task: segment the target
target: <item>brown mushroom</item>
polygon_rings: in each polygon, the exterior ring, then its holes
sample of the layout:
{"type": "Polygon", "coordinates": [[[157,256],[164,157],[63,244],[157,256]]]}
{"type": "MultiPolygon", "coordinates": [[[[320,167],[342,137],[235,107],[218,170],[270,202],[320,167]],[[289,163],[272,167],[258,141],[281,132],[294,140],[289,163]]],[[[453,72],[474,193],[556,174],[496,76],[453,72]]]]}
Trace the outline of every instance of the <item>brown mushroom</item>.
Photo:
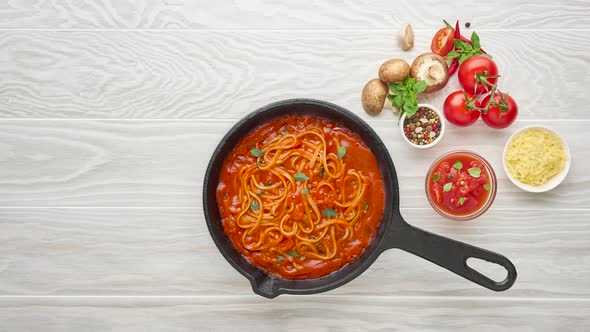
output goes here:
{"type": "Polygon", "coordinates": [[[364,109],[368,114],[373,115],[377,115],[383,110],[387,95],[388,91],[387,85],[379,79],[372,79],[367,83],[363,89],[362,94],[362,105],[364,109]]]}
{"type": "Polygon", "coordinates": [[[391,59],[382,64],[379,69],[379,76],[380,80],[386,83],[399,82],[404,80],[410,73],[410,68],[409,64],[405,61],[401,59],[391,59]]]}
{"type": "Polygon", "coordinates": [[[427,82],[427,87],[425,93],[437,91],[443,88],[447,84],[449,77],[448,66],[444,58],[434,53],[426,53],[417,57],[413,62],[411,67],[410,76],[416,78],[417,81],[423,80],[427,82]]]}

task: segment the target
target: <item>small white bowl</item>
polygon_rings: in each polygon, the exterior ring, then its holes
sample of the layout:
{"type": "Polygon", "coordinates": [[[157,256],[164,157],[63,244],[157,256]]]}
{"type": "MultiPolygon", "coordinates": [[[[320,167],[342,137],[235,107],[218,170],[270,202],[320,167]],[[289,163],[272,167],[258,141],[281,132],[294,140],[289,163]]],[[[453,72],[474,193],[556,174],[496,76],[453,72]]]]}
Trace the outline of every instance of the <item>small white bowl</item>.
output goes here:
{"type": "Polygon", "coordinates": [[[446,129],[446,125],[444,117],[442,113],[435,107],[429,104],[418,104],[418,108],[424,107],[432,110],[438,115],[441,124],[441,128],[439,136],[432,142],[428,144],[424,145],[418,145],[411,142],[406,136],[404,132],[404,122],[406,118],[406,113],[403,114],[399,121],[399,127],[401,135],[406,143],[407,143],[413,147],[419,149],[425,149],[430,148],[436,145],[441,140],[444,135],[446,129]]]}
{"type": "Polygon", "coordinates": [[[514,185],[523,190],[530,192],[537,193],[549,191],[559,185],[567,175],[571,166],[571,156],[569,147],[567,143],[559,133],[548,127],[541,125],[533,125],[522,128],[514,133],[507,142],[504,149],[502,159],[504,170],[507,176],[514,185]],[[552,133],[559,137],[563,145],[565,153],[568,159],[563,170],[552,178],[547,183],[538,186],[534,186],[522,183],[511,175],[507,168],[505,158],[508,146],[515,136],[525,130],[526,130],[535,128],[542,129],[552,133]]]}

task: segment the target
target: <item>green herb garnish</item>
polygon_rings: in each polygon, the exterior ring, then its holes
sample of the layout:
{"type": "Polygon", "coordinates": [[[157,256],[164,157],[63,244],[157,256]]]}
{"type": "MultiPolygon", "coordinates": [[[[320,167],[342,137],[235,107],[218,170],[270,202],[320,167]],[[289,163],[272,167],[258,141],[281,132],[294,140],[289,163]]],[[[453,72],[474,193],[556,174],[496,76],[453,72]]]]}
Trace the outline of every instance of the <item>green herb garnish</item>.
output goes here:
{"type": "Polygon", "coordinates": [[[308,190],[309,189],[305,188],[300,192],[304,195],[307,195],[308,194],[308,190]]]}
{"type": "Polygon", "coordinates": [[[297,181],[305,181],[309,180],[309,178],[305,173],[299,172],[294,174],[294,179],[297,181]]]}
{"type": "Polygon", "coordinates": [[[256,148],[252,148],[250,151],[252,155],[256,157],[260,157],[264,156],[264,152],[263,151],[256,148]]]}
{"type": "Polygon", "coordinates": [[[289,134],[288,131],[286,131],[283,127],[282,129],[281,127],[280,132],[283,136],[287,136],[289,134]]]}
{"type": "Polygon", "coordinates": [[[458,58],[460,63],[462,63],[469,58],[476,55],[483,55],[491,58],[491,56],[482,52],[479,37],[474,31],[471,36],[471,43],[465,42],[459,39],[454,39],[455,50],[448,53],[447,56],[448,59],[453,59],[458,58]]]}
{"type": "Polygon", "coordinates": [[[407,118],[411,118],[418,110],[417,94],[424,92],[427,87],[426,81],[422,80],[416,82],[415,78],[407,77],[401,82],[389,83],[389,89],[392,94],[387,97],[394,107],[400,110],[400,118],[405,113],[407,118]]]}
{"type": "Polygon", "coordinates": [[[275,261],[277,263],[279,263],[285,258],[281,255],[277,256],[277,257],[275,261]]]}
{"type": "Polygon", "coordinates": [[[471,176],[475,178],[480,178],[481,173],[481,169],[478,167],[472,167],[474,168],[469,168],[468,171],[471,176]]]}
{"type": "Polygon", "coordinates": [[[368,203],[365,203],[363,210],[365,213],[367,212],[369,207],[368,203]]]}
{"type": "Polygon", "coordinates": [[[462,205],[463,205],[466,199],[464,198],[466,197],[460,197],[459,200],[459,204],[462,205]]]}
{"type": "Polygon", "coordinates": [[[325,208],[322,212],[323,215],[328,218],[333,218],[337,216],[338,215],[336,211],[331,208],[325,208]]]}
{"type": "Polygon", "coordinates": [[[346,155],[346,148],[344,146],[340,146],[338,149],[338,158],[341,159],[346,155]]]}
{"type": "Polygon", "coordinates": [[[446,183],[443,187],[443,191],[446,192],[450,191],[452,187],[452,183],[450,182],[448,183],[446,183]]]}
{"type": "Polygon", "coordinates": [[[440,180],[440,174],[436,173],[433,175],[433,181],[436,182],[440,180]]]}
{"type": "Polygon", "coordinates": [[[490,191],[491,189],[491,185],[488,183],[487,183],[483,185],[483,187],[486,191],[490,191]]]}
{"type": "Polygon", "coordinates": [[[453,165],[454,168],[458,170],[461,170],[463,168],[463,164],[459,161],[456,161],[453,165]]]}
{"type": "Polygon", "coordinates": [[[297,252],[295,250],[291,250],[287,253],[292,257],[296,257],[299,256],[297,252]]]}
{"type": "Polygon", "coordinates": [[[260,195],[264,194],[265,191],[263,189],[259,189],[257,192],[258,195],[260,195]]]}
{"type": "Polygon", "coordinates": [[[250,205],[253,211],[256,211],[260,209],[260,205],[255,201],[252,201],[250,205]]]}

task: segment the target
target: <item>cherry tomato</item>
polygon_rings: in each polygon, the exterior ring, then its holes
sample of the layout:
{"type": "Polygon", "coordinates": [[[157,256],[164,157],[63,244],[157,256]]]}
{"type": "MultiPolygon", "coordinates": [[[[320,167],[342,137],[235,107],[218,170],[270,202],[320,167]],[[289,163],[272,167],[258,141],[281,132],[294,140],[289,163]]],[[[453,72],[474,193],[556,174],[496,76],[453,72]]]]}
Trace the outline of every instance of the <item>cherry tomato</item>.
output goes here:
{"type": "MultiPolygon", "coordinates": [[[[444,100],[443,111],[446,119],[451,123],[458,126],[469,126],[476,122],[480,115],[479,110],[471,110],[467,108],[467,101],[466,97],[472,101],[473,96],[469,93],[460,90],[452,93],[444,100]]],[[[479,102],[475,100],[473,102],[473,106],[479,107],[479,102]]]]}
{"type": "MultiPolygon", "coordinates": [[[[501,104],[502,100],[501,95],[506,103],[507,109],[503,111],[500,106],[493,105],[489,107],[487,113],[482,114],[482,120],[490,127],[499,129],[508,127],[514,122],[518,114],[518,107],[516,103],[512,97],[505,93],[497,92],[494,97],[494,102],[501,104]]],[[[482,101],[482,105],[487,105],[490,100],[490,96],[486,96],[482,101]]]]}
{"type": "Polygon", "coordinates": [[[446,56],[454,47],[454,37],[453,39],[454,30],[449,28],[441,28],[435,35],[433,39],[431,45],[431,51],[442,56],[446,56]]]}
{"type": "Polygon", "coordinates": [[[479,95],[491,91],[491,85],[496,84],[498,72],[497,66],[493,60],[486,56],[478,55],[479,56],[474,56],[468,59],[461,64],[458,71],[458,76],[459,82],[465,91],[471,94],[479,95]],[[488,78],[482,78],[483,80],[487,80],[488,86],[485,82],[477,82],[477,75],[485,74],[488,78]],[[478,86],[476,88],[476,81],[478,86]]]}

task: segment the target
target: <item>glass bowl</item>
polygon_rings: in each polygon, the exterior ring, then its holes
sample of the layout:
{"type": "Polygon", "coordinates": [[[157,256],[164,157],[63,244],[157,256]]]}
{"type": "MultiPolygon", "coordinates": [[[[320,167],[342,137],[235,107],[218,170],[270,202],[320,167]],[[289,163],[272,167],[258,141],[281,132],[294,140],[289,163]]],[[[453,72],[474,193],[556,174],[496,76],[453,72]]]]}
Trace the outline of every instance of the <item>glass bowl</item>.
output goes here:
{"type": "Polygon", "coordinates": [[[490,163],[478,154],[471,151],[463,150],[456,150],[447,153],[441,156],[434,161],[428,170],[425,182],[425,191],[429,202],[435,211],[444,217],[452,220],[463,221],[471,220],[480,216],[486,212],[491,206],[495,199],[497,188],[497,182],[496,175],[490,163]],[[464,215],[455,215],[441,209],[435,202],[429,191],[429,181],[433,172],[435,171],[435,167],[443,160],[456,155],[465,155],[473,158],[479,161],[485,168],[489,176],[489,181],[491,185],[490,192],[486,201],[481,207],[474,211],[464,215]]]}

